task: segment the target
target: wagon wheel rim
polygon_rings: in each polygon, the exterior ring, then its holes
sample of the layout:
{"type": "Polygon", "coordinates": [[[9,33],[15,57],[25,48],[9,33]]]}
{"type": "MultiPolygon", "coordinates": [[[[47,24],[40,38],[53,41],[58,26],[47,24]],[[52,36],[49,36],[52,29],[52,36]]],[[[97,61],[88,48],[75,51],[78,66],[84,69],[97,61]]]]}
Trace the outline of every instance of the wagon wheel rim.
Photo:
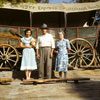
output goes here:
{"type": "Polygon", "coordinates": [[[18,51],[12,46],[8,44],[3,44],[1,45],[0,46],[0,67],[7,67],[5,66],[12,68],[15,66],[16,66],[17,63],[19,59],[18,51]]]}
{"type": "Polygon", "coordinates": [[[69,55],[69,66],[74,67],[72,68],[77,67],[90,67],[90,66],[93,62],[95,58],[95,52],[93,47],[91,43],[88,41],[84,39],[78,38],[76,38],[70,41],[71,49],[69,55]]]}

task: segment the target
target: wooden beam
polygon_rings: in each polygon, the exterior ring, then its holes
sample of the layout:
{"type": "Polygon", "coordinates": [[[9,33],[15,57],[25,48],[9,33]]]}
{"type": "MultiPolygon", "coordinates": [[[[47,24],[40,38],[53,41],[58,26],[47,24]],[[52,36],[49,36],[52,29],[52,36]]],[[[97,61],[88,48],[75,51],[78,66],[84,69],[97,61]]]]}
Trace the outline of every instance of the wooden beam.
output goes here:
{"type": "Polygon", "coordinates": [[[76,84],[79,80],[80,81],[90,80],[90,78],[68,78],[66,79],[33,79],[27,80],[23,80],[23,82],[27,82],[40,83],[53,82],[61,82],[74,81],[76,84]]]}
{"type": "Polygon", "coordinates": [[[0,83],[12,82],[12,79],[10,78],[0,78],[0,83]]]}
{"type": "Polygon", "coordinates": [[[11,68],[9,67],[0,67],[0,70],[11,70],[11,68]]]}

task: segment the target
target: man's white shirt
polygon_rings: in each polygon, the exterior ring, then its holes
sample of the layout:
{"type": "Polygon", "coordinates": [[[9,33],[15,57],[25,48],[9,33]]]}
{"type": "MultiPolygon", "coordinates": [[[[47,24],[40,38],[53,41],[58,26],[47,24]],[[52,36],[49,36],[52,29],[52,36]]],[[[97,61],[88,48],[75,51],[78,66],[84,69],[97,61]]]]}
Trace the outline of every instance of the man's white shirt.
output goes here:
{"type": "Polygon", "coordinates": [[[39,47],[43,47],[50,46],[51,48],[55,48],[55,45],[53,37],[51,34],[46,33],[46,35],[44,35],[38,36],[37,42],[36,45],[36,49],[39,49],[39,47]]]}

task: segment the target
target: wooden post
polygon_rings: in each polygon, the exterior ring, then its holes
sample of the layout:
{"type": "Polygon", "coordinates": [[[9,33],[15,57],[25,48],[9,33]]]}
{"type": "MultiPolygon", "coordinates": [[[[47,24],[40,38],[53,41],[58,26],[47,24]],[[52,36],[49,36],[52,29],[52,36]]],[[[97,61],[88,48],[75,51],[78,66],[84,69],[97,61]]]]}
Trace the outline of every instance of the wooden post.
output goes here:
{"type": "Polygon", "coordinates": [[[63,27],[65,27],[64,32],[64,36],[67,32],[67,27],[66,29],[67,25],[67,15],[64,11],[64,22],[65,26],[63,27]]]}
{"type": "Polygon", "coordinates": [[[32,12],[29,12],[30,22],[30,27],[32,27],[32,12]]]}

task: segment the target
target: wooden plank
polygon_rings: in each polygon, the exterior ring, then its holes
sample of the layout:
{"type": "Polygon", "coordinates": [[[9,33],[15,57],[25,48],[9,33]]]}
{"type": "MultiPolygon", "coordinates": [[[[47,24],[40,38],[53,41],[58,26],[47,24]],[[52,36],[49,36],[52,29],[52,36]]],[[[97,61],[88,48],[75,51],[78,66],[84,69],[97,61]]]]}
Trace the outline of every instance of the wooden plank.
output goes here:
{"type": "Polygon", "coordinates": [[[12,79],[10,78],[0,78],[0,83],[12,82],[12,79]]]}
{"type": "Polygon", "coordinates": [[[8,67],[0,67],[0,70],[10,70],[12,68],[8,67]]]}
{"type": "Polygon", "coordinates": [[[23,82],[29,82],[40,83],[53,82],[64,82],[65,80],[65,82],[69,81],[73,81],[77,83],[79,81],[91,80],[89,79],[91,78],[69,78],[65,79],[33,79],[27,80],[23,80],[23,82]]]}

